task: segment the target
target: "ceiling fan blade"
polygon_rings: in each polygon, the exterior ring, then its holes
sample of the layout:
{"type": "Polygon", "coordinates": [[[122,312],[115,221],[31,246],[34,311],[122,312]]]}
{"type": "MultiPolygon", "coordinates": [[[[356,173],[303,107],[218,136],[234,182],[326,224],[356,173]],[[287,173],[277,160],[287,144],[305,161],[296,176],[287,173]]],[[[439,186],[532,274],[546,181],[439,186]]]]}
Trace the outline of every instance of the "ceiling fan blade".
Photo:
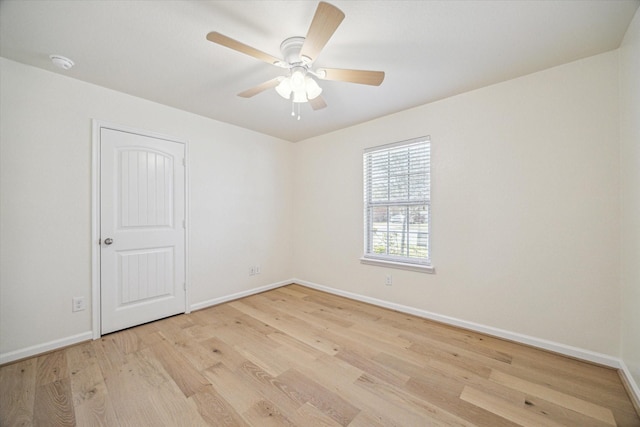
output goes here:
{"type": "Polygon", "coordinates": [[[320,76],[325,75],[321,79],[328,80],[340,81],[377,86],[379,86],[383,81],[386,73],[379,71],[358,70],[342,69],[329,69],[325,68],[323,69],[319,69],[317,73],[320,76]]]}
{"type": "Polygon", "coordinates": [[[254,48],[228,37],[217,32],[211,32],[207,34],[207,40],[221,45],[245,54],[273,65],[277,65],[282,62],[280,59],[254,48]]]}
{"type": "Polygon", "coordinates": [[[246,90],[238,94],[239,97],[249,98],[254,96],[266,90],[276,87],[280,82],[280,77],[272,79],[254,87],[246,90]]]}
{"type": "Polygon", "coordinates": [[[323,98],[320,96],[315,97],[315,98],[308,101],[311,106],[313,110],[318,110],[327,107],[327,105],[323,98]]]}
{"type": "Polygon", "coordinates": [[[345,16],[341,10],[330,4],[325,2],[320,2],[318,6],[304,42],[300,52],[300,56],[309,58],[311,61],[315,60],[344,18],[345,16]]]}

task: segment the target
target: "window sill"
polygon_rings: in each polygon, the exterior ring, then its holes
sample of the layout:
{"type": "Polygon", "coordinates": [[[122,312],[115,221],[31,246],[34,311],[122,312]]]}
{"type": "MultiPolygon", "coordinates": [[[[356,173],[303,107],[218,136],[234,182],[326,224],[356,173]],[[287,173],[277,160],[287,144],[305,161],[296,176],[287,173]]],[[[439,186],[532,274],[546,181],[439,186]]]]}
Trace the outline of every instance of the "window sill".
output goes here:
{"type": "Polygon", "coordinates": [[[360,260],[361,264],[373,265],[406,270],[420,272],[422,273],[435,274],[435,269],[433,266],[429,266],[416,264],[411,264],[392,261],[362,257],[360,260]]]}

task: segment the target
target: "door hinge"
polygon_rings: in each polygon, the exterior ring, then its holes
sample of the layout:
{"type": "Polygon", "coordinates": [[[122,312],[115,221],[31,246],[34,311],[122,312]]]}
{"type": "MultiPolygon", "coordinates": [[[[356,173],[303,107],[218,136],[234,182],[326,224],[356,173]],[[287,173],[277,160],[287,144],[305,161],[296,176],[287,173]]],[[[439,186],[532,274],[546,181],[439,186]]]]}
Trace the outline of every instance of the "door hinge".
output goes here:
{"type": "Polygon", "coordinates": [[[186,282],[184,282],[183,284],[183,288],[186,292],[186,282]]]}
{"type": "Polygon", "coordinates": [[[182,220],[182,225],[183,229],[186,229],[186,220],[182,220]]]}
{"type": "Polygon", "coordinates": [[[186,166],[186,158],[183,158],[182,160],[183,166],[187,167],[186,166]]]}
{"type": "Polygon", "coordinates": [[[101,245],[101,238],[99,238],[98,241],[98,245],[101,245]]]}

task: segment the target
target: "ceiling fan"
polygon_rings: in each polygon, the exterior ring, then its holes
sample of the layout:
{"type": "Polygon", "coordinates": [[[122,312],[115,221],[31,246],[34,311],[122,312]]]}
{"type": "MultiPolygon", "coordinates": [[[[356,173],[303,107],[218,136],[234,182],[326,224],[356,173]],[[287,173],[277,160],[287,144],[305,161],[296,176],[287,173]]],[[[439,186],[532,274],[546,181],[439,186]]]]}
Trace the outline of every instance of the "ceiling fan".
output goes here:
{"type": "Polygon", "coordinates": [[[283,98],[291,100],[293,104],[308,102],[315,111],[328,106],[320,95],[322,90],[313,77],[323,80],[339,81],[377,86],[381,85],[385,75],[383,71],[377,71],[325,68],[313,69],[312,64],[345,17],[344,13],[336,7],[326,2],[320,2],[308,30],[306,37],[290,37],[283,41],[280,47],[283,60],[235,40],[217,32],[210,32],[207,36],[208,40],[265,62],[288,70],[288,75],[275,78],[239,93],[240,97],[249,98],[273,87],[283,98]]]}

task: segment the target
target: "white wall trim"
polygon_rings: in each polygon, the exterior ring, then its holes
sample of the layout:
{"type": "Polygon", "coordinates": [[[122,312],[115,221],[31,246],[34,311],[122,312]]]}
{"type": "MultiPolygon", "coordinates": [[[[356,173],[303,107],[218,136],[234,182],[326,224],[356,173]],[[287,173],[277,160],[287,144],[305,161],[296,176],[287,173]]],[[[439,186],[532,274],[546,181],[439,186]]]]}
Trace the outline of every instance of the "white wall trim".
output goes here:
{"type": "MultiPolygon", "coordinates": [[[[640,388],[622,359],[597,352],[509,331],[430,312],[425,310],[386,301],[326,286],[300,279],[294,278],[289,280],[285,280],[193,304],[187,307],[188,312],[202,309],[295,283],[317,290],[424,318],[478,332],[515,342],[554,352],[563,355],[613,368],[618,369],[623,381],[635,404],[640,406],[640,388]]],[[[0,354],[0,365],[23,359],[95,338],[95,331],[89,331],[83,333],[18,350],[0,354]]]]}
{"type": "Polygon", "coordinates": [[[535,337],[530,336],[488,326],[443,315],[412,307],[394,303],[326,286],[300,279],[293,278],[291,282],[336,295],[382,307],[462,328],[534,347],[578,359],[617,369],[634,404],[637,411],[640,406],[640,388],[626,365],[622,359],[608,355],[535,337]]]}
{"type": "Polygon", "coordinates": [[[299,283],[291,279],[270,284],[225,296],[220,297],[193,304],[190,307],[192,311],[204,309],[213,306],[245,297],[288,285],[294,283],[299,283]]]}
{"type": "Polygon", "coordinates": [[[640,417],[640,386],[636,382],[633,376],[627,366],[624,360],[620,360],[620,364],[619,373],[624,384],[629,394],[635,409],[640,417]]]}
{"type": "Polygon", "coordinates": [[[360,263],[363,264],[377,266],[400,269],[405,270],[418,272],[423,273],[435,274],[435,268],[429,265],[411,264],[407,263],[391,261],[382,259],[371,258],[366,256],[360,257],[360,263]]]}
{"type": "Polygon", "coordinates": [[[190,287],[191,280],[190,257],[190,249],[191,215],[190,192],[190,172],[191,168],[190,161],[190,143],[186,140],[183,141],[185,148],[185,159],[184,163],[185,171],[185,313],[187,314],[191,312],[190,297],[191,285],[190,287]]]}
{"type": "MultiPolygon", "coordinates": [[[[91,340],[95,340],[100,337],[99,328],[97,338],[95,336],[95,331],[90,331],[41,344],[5,353],[0,353],[0,365],[31,357],[36,356],[55,350],[82,342],[91,340]]],[[[205,308],[263,292],[284,286],[294,283],[293,279],[282,281],[239,292],[187,306],[187,312],[203,309],[205,308]]]]}
{"type": "Polygon", "coordinates": [[[0,365],[16,361],[38,355],[72,345],[82,342],[91,340],[93,336],[92,330],[82,333],[44,343],[5,353],[0,353],[0,365]]]}
{"type": "Polygon", "coordinates": [[[474,331],[515,342],[528,345],[572,357],[614,368],[621,369],[621,360],[615,357],[547,340],[463,320],[404,305],[394,303],[329,287],[299,279],[293,279],[294,283],[298,283],[304,286],[378,306],[447,324],[474,331]]]}
{"type": "Polygon", "coordinates": [[[100,144],[100,129],[102,122],[92,118],[92,148],[91,181],[92,185],[91,198],[91,258],[92,324],[92,337],[94,340],[100,338],[100,252],[98,244],[98,240],[100,235],[100,144]]]}

